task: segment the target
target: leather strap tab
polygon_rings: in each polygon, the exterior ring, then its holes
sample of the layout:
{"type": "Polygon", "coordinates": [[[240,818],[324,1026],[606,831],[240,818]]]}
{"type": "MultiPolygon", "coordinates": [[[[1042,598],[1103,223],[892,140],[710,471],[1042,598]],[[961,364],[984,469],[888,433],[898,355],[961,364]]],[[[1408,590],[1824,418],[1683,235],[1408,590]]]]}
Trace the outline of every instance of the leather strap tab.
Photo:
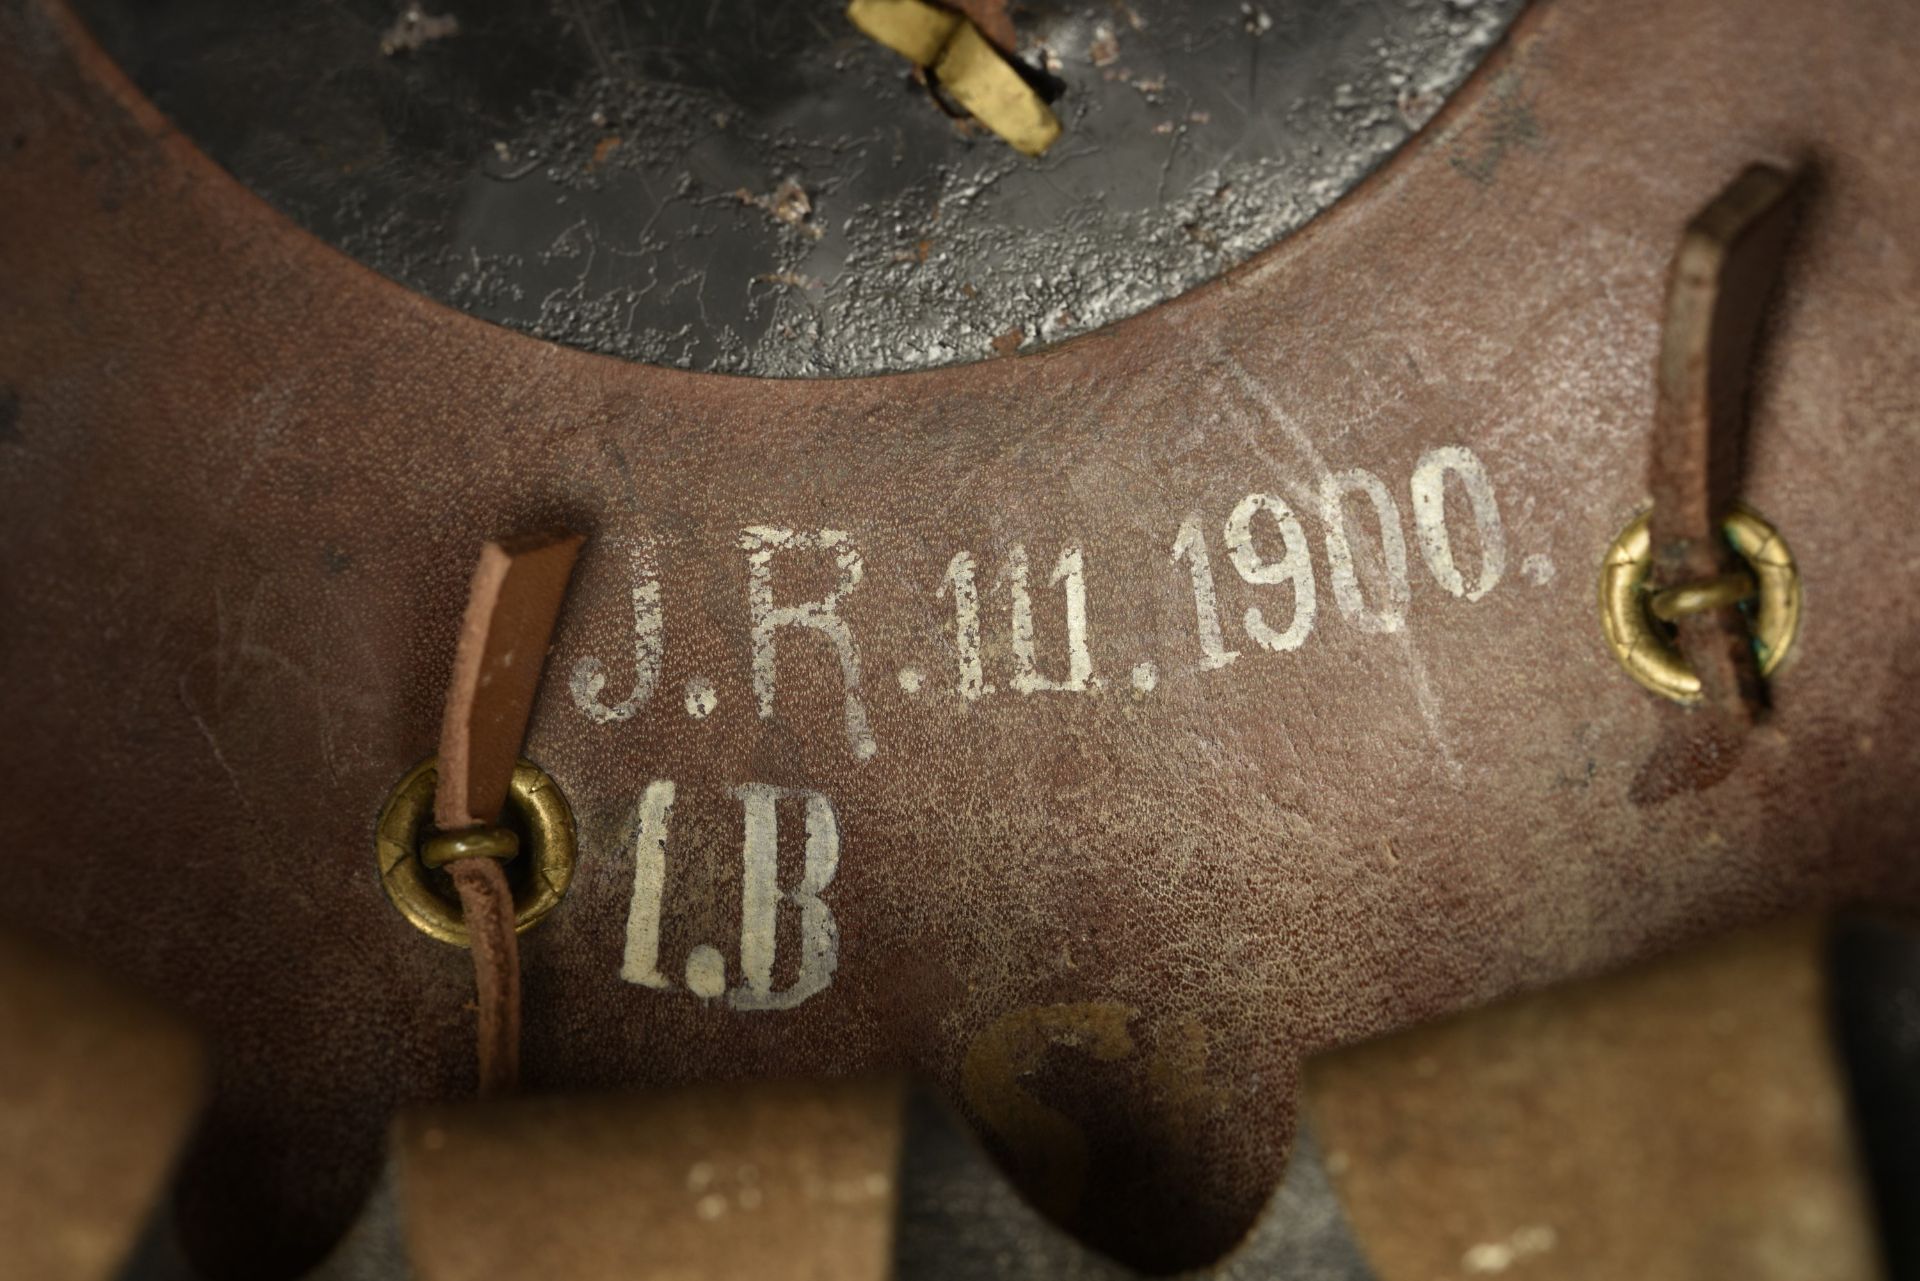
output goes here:
{"type": "MultiPolygon", "coordinates": [[[[456,831],[498,821],[525,734],[549,641],[582,539],[576,535],[542,535],[486,544],[474,573],[448,691],[437,772],[434,819],[441,831],[456,831]]],[[[465,857],[449,864],[468,928],[476,982],[480,1093],[490,1094],[512,1089],[519,1078],[520,980],[513,897],[500,864],[489,856],[465,857]]]]}
{"type": "Polygon", "coordinates": [[[439,755],[434,821],[443,830],[456,830],[498,820],[529,720],[549,640],[582,539],[579,535],[547,535],[485,544],[474,573],[448,691],[439,755]]]}
{"type": "MultiPolygon", "coordinates": [[[[1754,345],[1791,230],[1797,175],[1758,163],[1748,168],[1690,222],[1671,264],[1656,381],[1657,396],[1649,477],[1653,558],[1650,583],[1656,590],[1705,583],[1743,568],[1719,530],[1739,493],[1748,383],[1754,345]]],[[[1677,622],[1677,643],[1702,682],[1704,704],[1744,722],[1758,702],[1758,675],[1745,622],[1732,606],[1693,613],[1677,622]]]]}

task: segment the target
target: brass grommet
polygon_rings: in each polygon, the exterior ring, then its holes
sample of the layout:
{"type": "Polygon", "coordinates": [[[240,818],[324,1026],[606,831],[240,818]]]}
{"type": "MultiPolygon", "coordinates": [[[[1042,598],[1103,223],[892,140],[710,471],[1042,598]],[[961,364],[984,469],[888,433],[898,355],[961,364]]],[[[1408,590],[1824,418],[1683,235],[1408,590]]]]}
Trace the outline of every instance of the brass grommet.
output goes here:
{"type": "MultiPolygon", "coordinates": [[[[1625,670],[1642,686],[1673,701],[1690,704],[1701,698],[1701,683],[1671,640],[1669,630],[1653,617],[1648,582],[1652,553],[1648,514],[1641,514],[1614,540],[1603,562],[1599,590],[1603,627],[1609,648],[1625,670]]],[[[1742,608],[1749,612],[1753,644],[1761,675],[1770,675],[1779,667],[1797,635],[1802,607],[1799,576],[1787,545],[1771,525],[1750,509],[1740,504],[1722,525],[1726,538],[1751,571],[1753,588],[1742,608]]],[[[1718,603],[1737,586],[1717,580],[1700,588],[1708,605],[1718,603]]],[[[1699,604],[1691,600],[1671,603],[1670,608],[1699,604]]]]}
{"type": "MultiPolygon", "coordinates": [[[[376,852],[384,888],[395,906],[419,929],[436,939],[466,947],[468,932],[457,908],[431,889],[420,852],[434,832],[432,818],[437,758],[430,757],[413,768],[394,788],[382,808],[376,831],[376,852]]],[[[524,832],[532,866],[525,885],[515,894],[516,932],[525,932],[552,911],[566,892],[572,876],[576,851],[573,818],[565,797],[548,774],[522,758],[512,774],[507,804],[509,817],[524,832]]]]}

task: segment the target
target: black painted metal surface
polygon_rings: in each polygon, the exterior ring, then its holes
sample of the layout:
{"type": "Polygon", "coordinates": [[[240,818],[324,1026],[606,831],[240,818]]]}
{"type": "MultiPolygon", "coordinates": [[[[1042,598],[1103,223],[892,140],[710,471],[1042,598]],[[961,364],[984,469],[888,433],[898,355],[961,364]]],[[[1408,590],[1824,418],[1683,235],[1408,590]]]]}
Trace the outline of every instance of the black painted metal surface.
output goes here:
{"type": "Polygon", "coordinates": [[[438,0],[423,9],[458,26],[409,50],[393,48],[401,7],[379,0],[81,0],[79,10],[133,79],[214,157],[294,219],[391,278],[478,316],[587,350],[682,367],[776,376],[845,375],[937,366],[1052,342],[1122,318],[1221,273],[1327,208],[1425,122],[1497,39],[1523,0],[1038,0],[1012,8],[1024,58],[1059,81],[1066,136],[1038,162],[941,112],[901,58],[855,32],[837,0],[540,0],[483,4],[438,0]]]}

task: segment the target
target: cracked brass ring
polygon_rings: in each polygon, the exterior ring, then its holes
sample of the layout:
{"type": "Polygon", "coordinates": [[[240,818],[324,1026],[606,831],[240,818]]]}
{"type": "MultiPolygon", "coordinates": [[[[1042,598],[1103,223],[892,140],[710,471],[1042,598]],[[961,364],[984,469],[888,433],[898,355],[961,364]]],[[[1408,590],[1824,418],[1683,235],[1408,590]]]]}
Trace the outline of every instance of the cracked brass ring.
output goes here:
{"type": "MultiPolygon", "coordinates": [[[[382,807],[376,831],[376,851],[384,888],[392,902],[412,924],[435,939],[467,947],[468,933],[458,908],[432,889],[420,852],[434,834],[433,813],[437,758],[431,757],[414,767],[395,787],[382,807]]],[[[555,781],[540,768],[522,758],[512,774],[503,826],[518,833],[521,849],[531,857],[530,873],[515,891],[515,932],[525,932],[555,908],[570,885],[577,851],[571,809],[555,781]]]]}
{"type": "MultiPolygon", "coordinates": [[[[1648,580],[1652,553],[1648,514],[1642,514],[1627,526],[1610,547],[1603,564],[1599,587],[1603,627],[1609,648],[1625,670],[1642,686],[1675,702],[1692,703],[1701,698],[1701,683],[1671,639],[1671,628],[1653,618],[1648,580]]],[[[1750,509],[1740,504],[1721,526],[1726,538],[1751,572],[1756,591],[1740,606],[1748,615],[1753,645],[1761,676],[1771,675],[1780,665],[1798,633],[1802,600],[1799,576],[1788,547],[1774,528],[1750,509]]]]}

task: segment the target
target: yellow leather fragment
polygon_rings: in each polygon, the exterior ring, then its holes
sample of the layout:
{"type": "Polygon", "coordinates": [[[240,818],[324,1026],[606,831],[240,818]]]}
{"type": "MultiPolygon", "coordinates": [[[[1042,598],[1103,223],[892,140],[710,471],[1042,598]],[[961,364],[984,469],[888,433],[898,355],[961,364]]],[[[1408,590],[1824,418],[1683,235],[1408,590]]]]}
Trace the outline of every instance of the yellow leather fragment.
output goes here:
{"type": "Polygon", "coordinates": [[[920,0],[852,0],[847,11],[848,18],[865,34],[923,67],[933,66],[947,42],[964,20],[958,14],[920,0]]]}
{"type": "Polygon", "coordinates": [[[941,85],[972,115],[1023,154],[1036,157],[1044,153],[1061,134],[1061,123],[1044,101],[999,52],[971,23],[962,22],[946,45],[933,69],[941,85]]]}
{"type": "Polygon", "coordinates": [[[963,16],[922,0],[851,0],[846,15],[863,33],[928,69],[954,100],[980,122],[1026,156],[1042,155],[1063,132],[1058,118],[997,47],[963,16]]]}

